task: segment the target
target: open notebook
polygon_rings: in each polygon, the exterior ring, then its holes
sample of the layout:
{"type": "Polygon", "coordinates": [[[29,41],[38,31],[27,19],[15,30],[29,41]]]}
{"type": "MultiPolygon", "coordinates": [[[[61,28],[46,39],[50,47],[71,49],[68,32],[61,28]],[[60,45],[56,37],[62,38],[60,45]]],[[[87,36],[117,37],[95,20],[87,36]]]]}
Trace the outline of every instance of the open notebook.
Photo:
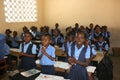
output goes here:
{"type": "Polygon", "coordinates": [[[70,68],[72,66],[70,64],[66,62],[56,61],[55,62],[54,67],[63,68],[61,69],[66,69],[66,70],[70,68]]]}
{"type": "Polygon", "coordinates": [[[30,70],[19,73],[22,75],[26,77],[29,77],[38,73],[40,72],[42,72],[36,69],[32,69],[30,70]]]}
{"type": "Polygon", "coordinates": [[[44,74],[41,73],[35,80],[65,80],[63,77],[59,76],[52,75],[44,74]]]}
{"type": "Polygon", "coordinates": [[[96,68],[97,67],[91,66],[87,66],[86,69],[87,67],[87,72],[94,73],[96,68]]]}

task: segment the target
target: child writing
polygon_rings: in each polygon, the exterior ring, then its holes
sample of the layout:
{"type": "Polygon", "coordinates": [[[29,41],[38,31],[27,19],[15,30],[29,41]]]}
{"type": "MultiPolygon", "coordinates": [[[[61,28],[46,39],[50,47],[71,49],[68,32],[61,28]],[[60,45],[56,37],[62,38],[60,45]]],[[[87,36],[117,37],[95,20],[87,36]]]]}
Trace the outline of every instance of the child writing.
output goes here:
{"type": "Polygon", "coordinates": [[[71,80],[89,80],[88,75],[86,68],[87,65],[88,67],[89,63],[90,53],[90,49],[84,45],[85,37],[86,39],[86,34],[83,32],[77,32],[76,35],[76,39],[75,37],[76,44],[73,46],[72,47],[70,51],[69,50],[69,54],[71,54],[71,57],[68,58],[69,63],[73,65],[72,66],[70,69],[69,78],[71,80]]]}
{"type": "Polygon", "coordinates": [[[24,36],[24,43],[20,44],[20,53],[21,51],[20,55],[22,56],[21,61],[19,67],[20,70],[27,70],[31,69],[36,68],[36,64],[34,59],[36,56],[36,45],[35,45],[31,42],[32,36],[33,35],[29,32],[26,32],[24,36]]]}
{"type": "Polygon", "coordinates": [[[38,56],[40,60],[41,68],[41,72],[45,74],[51,74],[51,75],[55,74],[54,68],[55,56],[55,48],[54,47],[50,45],[50,42],[51,38],[49,34],[44,34],[42,37],[42,46],[41,46],[39,51],[38,56]]]}

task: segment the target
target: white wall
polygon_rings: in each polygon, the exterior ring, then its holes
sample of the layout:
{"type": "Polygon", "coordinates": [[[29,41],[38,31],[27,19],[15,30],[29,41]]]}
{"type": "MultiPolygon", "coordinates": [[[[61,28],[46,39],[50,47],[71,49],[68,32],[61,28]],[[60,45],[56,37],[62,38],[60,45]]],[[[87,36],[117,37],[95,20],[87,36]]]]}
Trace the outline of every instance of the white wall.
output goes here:
{"type": "Polygon", "coordinates": [[[74,26],[74,23],[78,22],[78,23],[82,25],[87,26],[92,22],[92,23],[102,25],[106,25],[108,26],[111,33],[111,42],[112,46],[120,46],[120,42],[119,44],[120,39],[120,35],[118,35],[120,31],[120,8],[120,0],[44,0],[44,24],[52,26],[57,22],[59,23],[61,28],[63,29],[67,26],[71,26],[70,25],[74,26]]]}
{"type": "Polygon", "coordinates": [[[29,23],[6,23],[5,20],[4,12],[4,8],[3,1],[5,0],[0,0],[0,33],[4,33],[5,29],[10,28],[12,30],[16,30],[20,34],[22,30],[22,27],[25,25],[29,27],[33,25],[35,25],[39,27],[42,25],[47,25],[51,27],[52,28],[57,21],[60,25],[60,27],[64,32],[64,28],[71,25],[72,27],[77,22],[82,25],[87,26],[92,22],[92,23],[102,25],[106,25],[108,26],[111,33],[111,42],[112,46],[120,46],[120,34],[119,36],[120,28],[120,8],[120,0],[37,0],[38,4],[37,3],[38,11],[38,20],[37,22],[29,23]]]}

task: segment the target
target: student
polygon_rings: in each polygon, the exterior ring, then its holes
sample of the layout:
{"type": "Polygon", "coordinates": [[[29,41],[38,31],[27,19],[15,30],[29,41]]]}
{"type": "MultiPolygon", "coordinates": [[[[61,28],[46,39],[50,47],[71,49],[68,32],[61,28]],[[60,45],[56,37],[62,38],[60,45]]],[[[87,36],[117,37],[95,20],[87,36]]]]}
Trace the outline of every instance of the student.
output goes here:
{"type": "Polygon", "coordinates": [[[13,32],[12,43],[12,48],[18,48],[19,46],[18,39],[19,41],[19,39],[17,35],[17,31],[15,31],[13,32]]]}
{"type": "Polygon", "coordinates": [[[54,47],[50,45],[50,40],[51,38],[49,34],[44,34],[42,37],[42,46],[41,46],[39,51],[38,56],[40,60],[40,62],[42,69],[41,67],[41,72],[45,74],[51,74],[51,75],[55,74],[54,68],[55,56],[55,48],[54,47]]]}
{"type": "Polygon", "coordinates": [[[62,46],[64,42],[64,37],[63,37],[58,29],[55,29],[54,32],[53,40],[51,41],[53,41],[52,44],[54,45],[58,45],[56,46],[62,47],[62,46]]]}
{"type": "Polygon", "coordinates": [[[94,33],[92,37],[92,42],[91,43],[93,44],[97,42],[98,40],[98,36],[101,35],[102,35],[100,26],[98,25],[96,25],[94,29],[94,33]]]}
{"type": "Polygon", "coordinates": [[[76,43],[74,41],[75,36],[72,32],[71,30],[67,36],[68,38],[67,37],[67,42],[64,43],[62,47],[62,51],[65,51],[63,52],[68,54],[69,57],[71,55],[69,54],[68,53],[69,49],[71,49],[72,44],[76,43]]]}
{"type": "Polygon", "coordinates": [[[94,47],[90,44],[90,40],[87,40],[86,38],[85,42],[85,46],[89,47],[90,51],[90,61],[94,58],[95,58],[97,53],[94,47]]]}
{"type": "Polygon", "coordinates": [[[103,26],[102,29],[102,34],[104,39],[108,44],[110,48],[110,43],[109,39],[110,37],[110,33],[107,29],[107,26],[103,26]]]}
{"type": "Polygon", "coordinates": [[[103,51],[107,52],[109,47],[108,48],[108,43],[107,45],[106,40],[105,42],[102,35],[101,34],[98,38],[98,42],[95,43],[95,49],[99,51],[103,51]]]}
{"type": "Polygon", "coordinates": [[[13,32],[9,29],[6,29],[5,33],[6,35],[6,42],[10,48],[11,46],[12,48],[11,42],[12,38],[11,33],[13,32]]]}
{"type": "Polygon", "coordinates": [[[26,32],[29,32],[29,29],[25,26],[22,28],[23,32],[21,34],[21,38],[24,42],[24,37],[26,32]]]}
{"type": "Polygon", "coordinates": [[[76,35],[76,39],[75,37],[76,44],[73,46],[72,47],[70,51],[69,50],[69,54],[71,54],[71,57],[68,58],[69,63],[73,66],[70,68],[69,79],[72,80],[89,80],[88,75],[86,68],[87,65],[88,67],[89,63],[90,53],[90,49],[85,46],[84,43],[86,36],[87,35],[83,32],[77,32],[76,35]]]}
{"type": "Polygon", "coordinates": [[[4,40],[6,39],[5,35],[1,34],[0,35],[0,60],[3,60],[4,58],[5,53],[7,49],[4,48],[4,45],[6,41],[4,40]]]}
{"type": "Polygon", "coordinates": [[[36,68],[35,58],[36,56],[36,45],[35,45],[31,42],[32,36],[32,34],[30,32],[26,32],[24,36],[24,40],[25,42],[20,44],[20,53],[21,51],[20,56],[22,56],[21,61],[19,67],[20,71],[28,70],[31,69],[36,68]]]}

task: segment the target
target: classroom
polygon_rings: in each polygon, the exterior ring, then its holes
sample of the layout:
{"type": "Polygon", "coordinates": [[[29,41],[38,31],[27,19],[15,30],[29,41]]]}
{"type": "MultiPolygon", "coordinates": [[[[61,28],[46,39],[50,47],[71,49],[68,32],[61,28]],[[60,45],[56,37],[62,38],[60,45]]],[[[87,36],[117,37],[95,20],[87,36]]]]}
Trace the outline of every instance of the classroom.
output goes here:
{"type": "Polygon", "coordinates": [[[52,80],[56,79],[65,80],[120,80],[119,73],[120,75],[120,68],[119,70],[120,64],[119,62],[120,58],[120,37],[119,33],[120,29],[120,20],[119,22],[120,16],[120,0],[0,0],[0,58],[0,80],[45,80],[52,80]],[[31,75],[26,77],[20,73],[26,72],[36,72],[31,75]],[[104,63],[107,66],[103,66],[104,63]],[[54,78],[48,78],[52,76],[54,78]],[[82,73],[81,69],[84,71],[82,73]],[[16,73],[12,75],[11,73],[16,73]]]}

